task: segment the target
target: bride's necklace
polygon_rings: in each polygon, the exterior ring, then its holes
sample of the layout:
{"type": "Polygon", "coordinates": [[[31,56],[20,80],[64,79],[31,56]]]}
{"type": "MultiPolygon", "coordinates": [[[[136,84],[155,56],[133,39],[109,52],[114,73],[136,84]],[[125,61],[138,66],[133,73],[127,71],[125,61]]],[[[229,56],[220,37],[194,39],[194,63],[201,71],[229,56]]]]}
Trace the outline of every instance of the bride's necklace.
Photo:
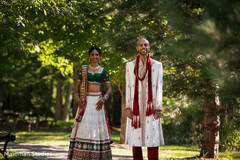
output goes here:
{"type": "Polygon", "coordinates": [[[90,65],[89,64],[89,68],[95,71],[96,70],[97,70],[101,67],[99,65],[95,67],[93,67],[90,65]]]}

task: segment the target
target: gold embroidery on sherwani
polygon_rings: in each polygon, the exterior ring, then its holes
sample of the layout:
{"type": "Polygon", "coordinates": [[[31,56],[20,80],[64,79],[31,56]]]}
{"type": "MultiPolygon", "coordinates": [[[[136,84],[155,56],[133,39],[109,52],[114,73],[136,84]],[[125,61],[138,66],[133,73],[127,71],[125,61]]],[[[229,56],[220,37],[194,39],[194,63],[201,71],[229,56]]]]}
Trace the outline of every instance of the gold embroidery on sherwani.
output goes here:
{"type": "MultiPolygon", "coordinates": [[[[141,97],[140,100],[141,113],[140,114],[141,117],[140,118],[142,126],[142,137],[145,137],[146,133],[145,123],[146,121],[146,115],[144,114],[146,110],[146,101],[145,103],[146,99],[148,82],[148,76],[146,75],[143,81],[140,81],[140,84],[142,88],[141,92],[139,94],[141,95],[138,97],[141,97]]],[[[139,63],[139,76],[142,77],[144,76],[146,69],[146,60],[144,64],[141,60],[139,63]]],[[[142,138],[142,144],[145,145],[145,138],[142,138]]]]}

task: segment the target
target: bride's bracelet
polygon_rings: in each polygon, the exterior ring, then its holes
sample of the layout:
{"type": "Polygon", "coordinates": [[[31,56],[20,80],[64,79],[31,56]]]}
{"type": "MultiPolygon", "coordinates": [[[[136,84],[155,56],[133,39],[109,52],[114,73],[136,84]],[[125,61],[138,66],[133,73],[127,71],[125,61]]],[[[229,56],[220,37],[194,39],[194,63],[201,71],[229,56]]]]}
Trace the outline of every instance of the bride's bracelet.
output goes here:
{"type": "Polygon", "coordinates": [[[109,98],[110,97],[106,94],[105,94],[102,99],[106,102],[109,98]]]}
{"type": "Polygon", "coordinates": [[[100,96],[100,102],[101,100],[104,104],[106,102],[104,101],[102,96],[100,96]]]}

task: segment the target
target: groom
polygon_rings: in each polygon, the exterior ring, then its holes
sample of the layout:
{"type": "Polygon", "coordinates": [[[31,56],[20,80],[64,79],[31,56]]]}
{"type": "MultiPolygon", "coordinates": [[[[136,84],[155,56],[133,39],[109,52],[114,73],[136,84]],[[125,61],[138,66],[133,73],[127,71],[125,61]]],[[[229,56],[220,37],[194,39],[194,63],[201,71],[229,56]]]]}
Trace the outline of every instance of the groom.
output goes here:
{"type": "Polygon", "coordinates": [[[155,60],[151,59],[149,54],[150,48],[149,42],[146,38],[142,38],[138,40],[136,49],[138,52],[136,59],[126,64],[126,114],[127,118],[126,133],[126,144],[132,146],[134,160],[143,160],[142,151],[142,146],[147,147],[148,151],[148,160],[158,160],[158,146],[164,145],[163,133],[162,131],[161,118],[160,120],[162,109],[162,94],[163,74],[162,63],[155,60]]]}

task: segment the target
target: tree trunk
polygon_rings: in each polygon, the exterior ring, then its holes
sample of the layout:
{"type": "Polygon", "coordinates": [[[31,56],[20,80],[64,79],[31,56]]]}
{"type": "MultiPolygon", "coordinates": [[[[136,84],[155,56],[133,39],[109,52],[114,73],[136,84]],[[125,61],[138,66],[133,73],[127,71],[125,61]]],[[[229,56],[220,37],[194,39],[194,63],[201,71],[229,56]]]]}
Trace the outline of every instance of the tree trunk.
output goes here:
{"type": "Polygon", "coordinates": [[[0,90],[0,117],[4,116],[3,115],[3,109],[2,111],[3,103],[3,91],[1,87],[0,90]]]}
{"type": "MultiPolygon", "coordinates": [[[[77,66],[74,62],[73,67],[73,81],[74,79],[73,85],[74,90],[76,85],[77,84],[78,78],[78,73],[77,66]]],[[[77,110],[78,106],[77,103],[73,103],[73,114],[75,117],[77,110]]],[[[74,50],[73,53],[73,58],[75,56],[76,52],[76,50],[74,50]]],[[[74,95],[74,92],[73,93],[74,95]]]]}
{"type": "Polygon", "coordinates": [[[63,90],[63,83],[62,81],[58,81],[57,86],[57,92],[56,99],[55,114],[55,119],[57,120],[61,120],[61,114],[62,104],[63,90]]]}
{"type": "Polygon", "coordinates": [[[213,100],[205,99],[204,104],[204,137],[202,145],[202,147],[200,155],[202,157],[218,159],[219,141],[219,137],[220,121],[220,117],[218,111],[219,105],[220,105],[218,97],[216,95],[215,100],[213,100]]]}
{"type": "Polygon", "coordinates": [[[9,110],[14,110],[12,111],[16,112],[16,108],[12,106],[14,106],[14,99],[12,94],[9,94],[9,107],[10,105],[9,110]]]}
{"type": "MultiPolygon", "coordinates": [[[[52,106],[53,102],[52,103],[53,99],[53,89],[54,85],[53,84],[53,78],[50,78],[50,90],[48,100],[49,100],[48,105],[51,106],[52,106]]],[[[52,68],[50,68],[50,74],[52,74],[52,68]]]]}
{"type": "Polygon", "coordinates": [[[72,94],[73,90],[73,83],[69,82],[68,83],[68,88],[65,100],[65,103],[63,107],[61,115],[62,115],[61,118],[63,120],[67,122],[69,121],[69,111],[71,104],[73,96],[72,94]]]}
{"type": "Polygon", "coordinates": [[[125,142],[126,125],[126,120],[125,107],[125,82],[123,86],[121,90],[120,84],[119,87],[118,87],[121,94],[121,126],[120,139],[119,143],[122,144],[126,143],[125,142]]]}
{"type": "Polygon", "coordinates": [[[24,96],[23,102],[24,106],[24,111],[31,111],[29,110],[34,107],[33,106],[31,99],[33,98],[31,97],[32,87],[29,85],[27,85],[26,89],[25,87],[24,96]]]}

